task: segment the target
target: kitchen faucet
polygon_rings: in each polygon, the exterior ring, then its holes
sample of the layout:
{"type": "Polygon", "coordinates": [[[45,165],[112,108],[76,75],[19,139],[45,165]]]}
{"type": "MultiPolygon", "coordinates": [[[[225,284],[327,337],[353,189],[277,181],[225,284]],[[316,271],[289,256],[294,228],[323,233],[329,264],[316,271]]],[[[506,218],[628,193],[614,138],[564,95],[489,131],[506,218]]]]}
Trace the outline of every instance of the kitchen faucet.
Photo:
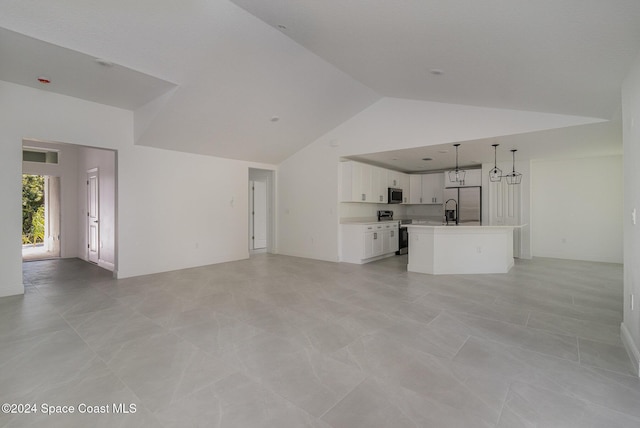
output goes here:
{"type": "Polygon", "coordinates": [[[446,225],[449,225],[449,219],[455,219],[455,224],[457,225],[459,224],[458,219],[457,210],[458,212],[458,204],[456,200],[452,198],[446,201],[443,206],[445,214],[444,214],[446,225]],[[452,201],[455,205],[455,206],[454,210],[447,210],[447,204],[452,201]]]}

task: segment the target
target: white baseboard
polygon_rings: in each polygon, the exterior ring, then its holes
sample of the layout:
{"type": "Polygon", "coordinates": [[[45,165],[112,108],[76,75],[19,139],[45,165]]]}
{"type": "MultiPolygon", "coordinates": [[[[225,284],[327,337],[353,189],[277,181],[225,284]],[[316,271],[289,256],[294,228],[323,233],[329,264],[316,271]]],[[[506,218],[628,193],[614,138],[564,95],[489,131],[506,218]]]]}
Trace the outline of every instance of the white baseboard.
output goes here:
{"type": "Polygon", "coordinates": [[[6,284],[0,284],[0,297],[5,297],[17,295],[23,295],[25,290],[24,284],[20,283],[15,283],[10,285],[6,284]]]}
{"type": "Polygon", "coordinates": [[[640,375],[640,352],[632,337],[630,333],[623,322],[621,325],[621,338],[623,343],[632,362],[636,375],[640,375]]]}
{"type": "Polygon", "coordinates": [[[114,263],[108,262],[104,260],[100,259],[98,261],[98,266],[102,268],[113,272],[115,270],[115,266],[114,263]]]}
{"type": "Polygon", "coordinates": [[[272,254],[277,254],[287,256],[304,258],[323,261],[332,262],[336,262],[340,261],[336,258],[338,257],[333,258],[329,258],[321,256],[315,255],[317,254],[305,253],[301,252],[301,253],[285,251],[281,251],[272,254]]]}

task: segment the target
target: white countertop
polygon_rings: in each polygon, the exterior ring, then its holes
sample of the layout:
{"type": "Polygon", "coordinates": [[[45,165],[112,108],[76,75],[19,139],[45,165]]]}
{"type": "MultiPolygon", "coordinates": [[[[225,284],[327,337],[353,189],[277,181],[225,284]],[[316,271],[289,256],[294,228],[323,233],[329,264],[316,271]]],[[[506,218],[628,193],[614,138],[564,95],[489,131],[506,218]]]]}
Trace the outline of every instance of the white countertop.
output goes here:
{"type": "MultiPolygon", "coordinates": [[[[431,220],[423,218],[415,218],[399,217],[392,220],[386,220],[378,221],[376,217],[350,217],[346,218],[340,218],[340,224],[371,224],[378,223],[395,222],[399,222],[403,220],[411,220],[413,225],[414,224],[442,225],[442,222],[431,219],[431,220]]],[[[402,225],[408,225],[407,223],[402,225]]]]}
{"type": "Polygon", "coordinates": [[[468,224],[464,224],[466,223],[456,225],[456,224],[445,225],[441,224],[419,223],[417,224],[414,223],[405,225],[408,227],[425,228],[452,229],[450,228],[480,228],[484,229],[495,228],[521,228],[526,226],[526,224],[522,225],[490,225],[468,224]]]}
{"type": "Polygon", "coordinates": [[[379,221],[374,217],[364,217],[360,218],[346,218],[340,219],[340,224],[366,225],[371,224],[394,223],[398,223],[400,220],[383,220],[379,221]]]}

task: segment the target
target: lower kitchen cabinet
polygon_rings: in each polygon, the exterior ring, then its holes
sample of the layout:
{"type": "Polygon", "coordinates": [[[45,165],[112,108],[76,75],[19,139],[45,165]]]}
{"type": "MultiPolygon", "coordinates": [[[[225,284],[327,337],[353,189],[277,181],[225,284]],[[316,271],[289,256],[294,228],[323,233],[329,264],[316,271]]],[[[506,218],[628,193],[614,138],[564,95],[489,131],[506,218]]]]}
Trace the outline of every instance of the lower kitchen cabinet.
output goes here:
{"type": "Polygon", "coordinates": [[[341,225],[341,232],[342,250],[341,261],[351,263],[361,264],[380,259],[394,254],[399,248],[399,230],[397,222],[384,222],[380,223],[360,224],[345,224],[341,225]]]}

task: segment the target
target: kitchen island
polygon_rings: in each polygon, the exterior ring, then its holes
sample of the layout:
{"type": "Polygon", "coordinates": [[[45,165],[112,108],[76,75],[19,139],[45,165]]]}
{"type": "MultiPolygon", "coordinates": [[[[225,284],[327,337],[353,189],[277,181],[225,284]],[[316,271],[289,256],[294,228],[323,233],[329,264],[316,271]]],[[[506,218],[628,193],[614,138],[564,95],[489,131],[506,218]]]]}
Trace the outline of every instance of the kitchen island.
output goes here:
{"type": "Polygon", "coordinates": [[[507,273],[514,264],[513,251],[513,229],[520,226],[440,225],[407,224],[409,239],[409,253],[407,269],[411,272],[431,274],[468,274],[491,273],[507,273]]]}

